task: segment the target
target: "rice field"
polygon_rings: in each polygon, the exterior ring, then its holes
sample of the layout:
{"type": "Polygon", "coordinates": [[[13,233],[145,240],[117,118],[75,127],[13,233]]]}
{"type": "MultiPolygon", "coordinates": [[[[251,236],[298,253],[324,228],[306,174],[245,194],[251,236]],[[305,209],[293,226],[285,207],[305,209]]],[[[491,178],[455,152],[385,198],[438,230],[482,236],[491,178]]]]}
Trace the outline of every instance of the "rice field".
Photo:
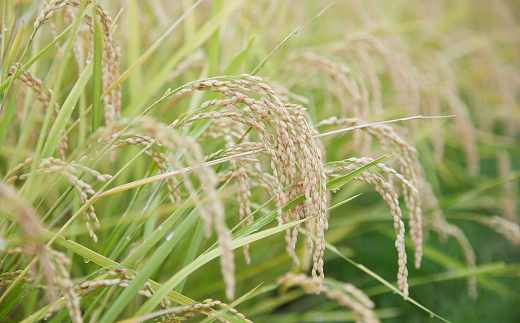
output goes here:
{"type": "Polygon", "coordinates": [[[42,1],[6,0],[1,2],[0,77],[0,322],[236,322],[515,322],[520,320],[520,219],[518,211],[520,164],[520,6],[513,0],[408,1],[355,0],[321,1],[210,0],[154,1],[58,0],[42,1]]]}

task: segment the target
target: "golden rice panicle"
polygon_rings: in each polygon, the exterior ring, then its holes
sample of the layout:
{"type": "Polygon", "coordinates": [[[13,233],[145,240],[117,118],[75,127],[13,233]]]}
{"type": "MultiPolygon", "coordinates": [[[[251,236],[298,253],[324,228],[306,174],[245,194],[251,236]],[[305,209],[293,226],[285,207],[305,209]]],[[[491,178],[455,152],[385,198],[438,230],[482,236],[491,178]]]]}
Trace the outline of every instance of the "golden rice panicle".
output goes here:
{"type": "Polygon", "coordinates": [[[479,173],[479,155],[476,141],[477,139],[476,130],[469,114],[469,110],[467,106],[460,97],[458,88],[457,87],[457,80],[455,75],[449,64],[445,59],[438,57],[438,70],[440,71],[442,80],[440,86],[440,91],[451,114],[458,116],[454,120],[458,133],[461,137],[461,144],[466,156],[469,175],[475,175],[479,173]]]}
{"type": "MultiPolygon", "coordinates": [[[[328,49],[329,51],[343,56],[348,55],[355,57],[354,53],[359,52],[364,52],[372,56],[378,57],[382,61],[390,79],[393,88],[398,92],[400,104],[406,109],[410,115],[418,115],[419,111],[420,95],[418,85],[418,78],[417,71],[410,61],[409,57],[402,52],[397,52],[389,48],[383,40],[368,32],[364,31],[352,32],[347,34],[344,41],[330,45],[328,49]]],[[[412,130],[415,132],[417,125],[412,122],[412,130]]],[[[361,69],[358,73],[365,74],[361,69]]]]}
{"type": "MultiPolygon", "coordinates": [[[[407,281],[408,271],[406,266],[407,262],[407,257],[405,247],[405,240],[404,236],[405,232],[404,223],[402,220],[402,213],[399,204],[398,196],[392,184],[388,182],[382,177],[365,170],[361,175],[353,178],[354,180],[364,182],[372,185],[381,196],[385,202],[389,205],[394,223],[394,230],[395,228],[397,238],[395,244],[398,254],[398,286],[401,291],[403,291],[403,296],[405,300],[408,298],[408,285],[407,281]]],[[[343,162],[335,162],[330,165],[338,170],[351,172],[362,166],[370,163],[373,159],[365,157],[361,158],[352,157],[343,162]]],[[[383,165],[379,165],[382,169],[387,167],[383,165]]],[[[418,250],[422,250],[422,248],[418,248],[418,250]]]]}
{"type": "Polygon", "coordinates": [[[171,72],[168,77],[167,82],[170,82],[184,74],[187,71],[193,69],[201,69],[206,61],[206,55],[202,49],[197,49],[194,53],[184,60],[179,63],[174,71],[171,72]]]}
{"type": "MultiPolygon", "coordinates": [[[[102,79],[103,89],[106,92],[113,84],[117,80],[119,76],[120,55],[117,49],[111,30],[113,20],[98,2],[94,10],[95,14],[98,18],[101,25],[103,40],[103,51],[102,55],[103,75],[102,79]]],[[[105,123],[109,125],[120,118],[121,100],[121,85],[117,84],[103,99],[105,104],[105,123]]],[[[85,16],[87,24],[89,28],[89,35],[90,41],[87,61],[90,62],[93,56],[94,34],[93,15],[90,13],[85,16]]],[[[74,6],[80,6],[75,1],[74,6]]],[[[93,2],[88,0],[87,5],[93,2]]]]}
{"type": "MultiPolygon", "coordinates": [[[[282,186],[293,184],[298,177],[298,173],[302,177],[304,193],[306,200],[304,206],[310,210],[309,214],[316,216],[318,242],[314,257],[314,276],[324,276],[323,272],[324,230],[328,227],[326,213],[327,208],[326,191],[326,183],[321,154],[313,137],[318,132],[309,125],[302,113],[304,109],[300,106],[284,105],[278,98],[273,90],[258,77],[245,74],[238,77],[223,77],[200,81],[185,86],[179,93],[180,96],[187,91],[196,90],[222,93],[225,98],[209,100],[203,103],[198,110],[180,120],[176,120],[169,126],[174,128],[189,126],[196,120],[211,118],[218,119],[227,118],[250,127],[255,130],[266,152],[270,158],[270,163],[274,178],[276,195],[275,202],[278,212],[279,225],[296,220],[299,216],[293,212],[283,213],[281,209],[300,189],[296,186],[284,191],[282,186]],[[216,110],[207,112],[209,107],[215,106],[216,110]],[[260,100],[255,99],[259,96],[260,100]]],[[[295,244],[289,232],[287,242],[291,247],[295,244]]]]}
{"type": "Polygon", "coordinates": [[[348,66],[323,54],[319,54],[311,50],[297,53],[290,58],[291,65],[289,65],[288,70],[292,74],[300,75],[303,77],[299,81],[303,82],[308,81],[307,79],[314,74],[322,74],[328,76],[333,81],[325,83],[324,90],[330,91],[332,95],[337,97],[341,107],[340,115],[343,119],[349,113],[356,117],[362,118],[366,118],[369,112],[368,96],[362,93],[363,86],[358,85],[359,81],[348,66]],[[345,91],[350,98],[350,103],[345,95],[345,91]]]}
{"type": "MultiPolygon", "coordinates": [[[[229,312],[234,316],[246,322],[252,322],[246,318],[245,315],[239,312],[225,303],[218,300],[207,299],[202,302],[198,302],[188,305],[184,305],[173,308],[171,312],[161,316],[168,322],[183,321],[183,318],[190,318],[194,316],[194,312],[198,312],[205,315],[210,316],[209,312],[216,310],[223,309],[229,312]]],[[[83,296],[85,296],[102,287],[117,286],[126,288],[135,277],[127,274],[127,269],[117,268],[109,272],[108,272],[104,279],[100,279],[88,280],[81,283],[79,287],[83,296]]],[[[154,295],[156,291],[149,282],[146,282],[141,289],[138,290],[137,294],[150,298],[154,295]]],[[[161,310],[170,309],[171,304],[170,299],[166,298],[161,301],[161,310]]]]}
{"type": "MultiPolygon", "coordinates": [[[[382,171],[390,175],[387,179],[389,184],[392,184],[392,176],[398,177],[402,184],[402,190],[407,208],[410,212],[410,232],[415,248],[415,267],[419,269],[422,258],[422,216],[421,197],[418,189],[420,182],[424,180],[424,175],[418,157],[417,150],[398,135],[394,128],[387,125],[370,125],[357,130],[365,132],[376,139],[379,143],[383,151],[387,154],[394,154],[398,160],[392,163],[397,170],[395,170],[391,167],[387,167],[383,164],[377,165],[382,171]]],[[[352,118],[339,119],[334,117],[320,121],[319,126],[326,125],[341,125],[350,127],[363,125],[360,119],[352,118]]]]}
{"type": "MultiPolygon", "coordinates": [[[[166,172],[171,163],[167,155],[159,151],[162,147],[162,144],[158,141],[151,137],[133,130],[134,129],[130,129],[123,134],[115,133],[106,140],[102,140],[101,142],[110,140],[117,137],[118,139],[112,143],[109,149],[105,151],[105,153],[114,152],[119,149],[129,146],[140,146],[145,148],[145,154],[150,157],[151,157],[153,162],[161,172],[166,172]]],[[[172,203],[179,202],[181,198],[180,195],[180,190],[176,187],[178,183],[175,177],[164,180],[168,189],[172,193],[168,195],[169,198],[172,203]]]]}
{"type": "MultiPolygon", "coordinates": [[[[185,178],[183,185],[188,191],[205,225],[205,232],[208,237],[211,233],[211,227],[214,226],[222,252],[221,261],[221,269],[226,285],[226,294],[231,300],[234,296],[235,283],[234,276],[234,256],[231,247],[231,234],[225,223],[225,215],[222,203],[216,192],[218,181],[217,177],[212,169],[208,167],[199,167],[192,169],[202,184],[202,190],[203,194],[206,198],[206,205],[203,206],[194,187],[186,172],[179,174],[185,178]]],[[[172,126],[168,127],[152,118],[142,118],[131,126],[138,127],[152,139],[148,146],[159,142],[164,148],[172,167],[179,170],[184,169],[184,161],[188,165],[196,165],[203,164],[204,160],[204,155],[199,143],[191,137],[182,137],[174,130],[172,126]],[[174,155],[181,149],[183,158],[179,159],[174,155]]],[[[106,137],[113,130],[109,130],[105,134],[106,137]]],[[[129,122],[128,120],[122,120],[122,123],[129,122]]]]}
{"type": "MultiPolygon", "coordinates": [[[[242,226],[244,227],[249,224],[250,224],[255,220],[251,216],[250,199],[251,195],[250,186],[250,180],[246,170],[248,164],[243,163],[238,160],[231,160],[230,162],[232,170],[236,173],[235,177],[236,179],[235,184],[237,192],[237,198],[239,205],[239,215],[240,221],[244,220],[247,216],[248,219],[246,223],[245,221],[242,226]]],[[[245,261],[249,265],[251,260],[249,252],[249,244],[243,246],[243,250],[245,261]]],[[[226,134],[224,137],[226,142],[226,146],[234,146],[235,142],[231,134],[226,134]]],[[[242,135],[246,137],[246,134],[242,135]]]]}
{"type": "MultiPolygon", "coordinates": [[[[458,243],[461,247],[466,259],[467,266],[471,269],[476,268],[476,257],[472,247],[468,239],[462,230],[457,226],[446,221],[443,216],[440,212],[434,212],[431,221],[430,228],[438,233],[441,237],[450,236],[454,237],[458,243]]],[[[476,299],[478,294],[477,293],[477,284],[476,277],[468,277],[468,294],[471,299],[476,299]]]]}

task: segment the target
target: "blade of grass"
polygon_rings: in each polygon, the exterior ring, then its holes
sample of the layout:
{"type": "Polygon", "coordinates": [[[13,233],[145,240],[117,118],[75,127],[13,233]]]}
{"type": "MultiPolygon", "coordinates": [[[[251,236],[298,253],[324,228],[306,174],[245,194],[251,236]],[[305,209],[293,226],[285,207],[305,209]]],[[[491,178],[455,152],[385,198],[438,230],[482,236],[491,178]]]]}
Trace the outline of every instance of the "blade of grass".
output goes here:
{"type": "Polygon", "coordinates": [[[248,42],[247,46],[239,53],[233,58],[229,65],[224,72],[223,75],[232,75],[236,74],[239,68],[242,64],[246,58],[253,42],[254,42],[255,38],[253,35],[248,42]]]}
{"type": "MultiPolygon", "coordinates": [[[[55,44],[68,33],[72,29],[76,27],[75,23],[68,26],[64,29],[62,33],[52,40],[48,45],[32,58],[27,62],[23,64],[23,68],[27,69],[35,63],[50,49],[55,48],[55,44]]],[[[0,84],[0,91],[5,90],[9,85],[12,80],[17,78],[23,73],[23,69],[17,69],[15,73],[7,79],[0,84]]],[[[90,5],[78,14],[77,20],[81,19],[93,9],[97,5],[100,0],[93,0],[90,5]]],[[[30,39],[22,55],[21,60],[23,60],[25,54],[32,41],[34,38],[34,33],[30,39]]],[[[80,8],[84,8],[83,4],[86,0],[83,0],[80,8]]]]}
{"type": "MultiPolygon", "coordinates": [[[[183,267],[187,266],[190,263],[195,259],[198,250],[201,244],[204,234],[204,222],[200,219],[199,219],[191,240],[189,244],[189,247],[186,253],[185,258],[183,263],[183,267]]],[[[186,282],[187,278],[185,278],[174,290],[179,293],[182,293],[184,286],[186,282]]]]}
{"type": "Polygon", "coordinates": [[[52,155],[54,152],[60,139],[60,135],[65,128],[69,119],[72,114],[79,99],[93,72],[92,64],[88,64],[82,72],[80,76],[64,102],[56,119],[51,129],[43,150],[45,154],[52,155]]]}
{"type": "Polygon", "coordinates": [[[7,69],[9,69],[15,60],[18,55],[23,39],[23,35],[25,24],[22,20],[22,23],[14,40],[10,50],[9,52],[7,64],[7,69]]]}
{"type": "MultiPolygon", "coordinates": [[[[188,208],[192,206],[193,202],[191,198],[187,200],[171,215],[160,225],[160,229],[158,228],[131,254],[121,263],[125,266],[130,266],[143,256],[155,246],[164,236],[176,222],[179,218],[188,208]]],[[[191,217],[197,212],[193,211],[187,217],[191,217]]]]}
{"type": "MultiPolygon", "coordinates": [[[[218,70],[220,50],[220,45],[219,32],[220,26],[219,24],[211,36],[208,41],[208,51],[207,49],[208,57],[208,74],[211,78],[218,75],[218,70]]],[[[214,0],[212,4],[212,16],[217,15],[220,10],[222,10],[223,0],[214,0]]]]}
{"type": "MultiPolygon", "coordinates": [[[[94,41],[93,74],[92,115],[92,133],[95,133],[100,126],[101,119],[100,110],[101,103],[102,81],[102,40],[101,29],[98,20],[94,18],[94,41]]],[[[96,149],[95,146],[92,150],[93,154],[96,154],[96,149]]],[[[91,58],[88,58],[89,61],[91,58]]]]}
{"type": "MultiPolygon", "coordinates": [[[[15,110],[16,104],[16,97],[12,96],[6,109],[3,116],[2,120],[0,124],[0,152],[4,142],[10,123],[11,125],[11,120],[15,110]]],[[[15,93],[18,93],[19,85],[15,88],[15,93]]]]}
{"type": "MultiPolygon", "coordinates": [[[[106,89],[102,96],[103,97],[109,93],[117,86],[123,82],[141,65],[147,60],[164,41],[173,31],[186,17],[189,13],[199,5],[203,0],[199,0],[194,4],[170,26],[168,30],[158,39],[155,42],[148,50],[124,72],[114,82],[110,87],[106,89]]],[[[166,72],[169,73],[171,68],[166,72]]]]}
{"type": "MultiPolygon", "coordinates": [[[[63,52],[59,65],[58,74],[53,87],[53,95],[50,96],[49,103],[40,132],[34,153],[30,171],[31,175],[26,184],[27,189],[24,192],[24,197],[30,204],[36,198],[37,194],[34,194],[35,190],[39,187],[43,177],[41,176],[35,176],[36,166],[42,157],[52,157],[51,146],[48,152],[44,151],[44,145],[47,140],[57,140],[57,138],[52,138],[47,136],[47,132],[49,128],[51,117],[54,112],[54,106],[57,101],[57,97],[61,90],[62,81],[70,59],[69,55],[72,51],[74,39],[77,33],[78,28],[81,15],[78,15],[73,23],[73,27],[68,39],[67,44],[63,52]]],[[[54,135],[59,137],[59,134],[54,135]]]]}
{"type": "MultiPolygon", "coordinates": [[[[133,36],[128,38],[127,53],[128,65],[131,66],[133,62],[137,62],[139,59],[139,55],[141,52],[141,26],[136,23],[128,24],[128,33],[133,36]]],[[[142,69],[141,65],[137,65],[128,79],[128,90],[130,97],[130,102],[137,100],[140,94],[139,91],[142,85],[141,81],[142,79],[142,69]]],[[[129,0],[127,3],[127,20],[130,21],[135,22],[139,21],[139,7],[142,2],[135,0],[129,0]]]]}
{"type": "Polygon", "coordinates": [[[299,26],[294,30],[276,47],[264,60],[251,74],[252,75],[256,75],[265,65],[280,49],[284,45],[291,39],[306,25],[325,12],[331,5],[330,5],[325,8],[317,15],[307,22],[302,26],[299,26]]]}
{"type": "MultiPolygon", "coordinates": [[[[423,256],[428,259],[446,268],[450,269],[458,269],[456,270],[467,268],[467,265],[440,250],[437,249],[429,245],[423,245],[423,256]]],[[[493,291],[502,296],[507,296],[514,293],[508,288],[486,277],[477,277],[477,281],[479,285],[493,291]]],[[[395,235],[391,230],[384,229],[379,231],[386,236],[392,239],[392,233],[395,235]]],[[[411,239],[405,235],[405,246],[409,247],[413,245],[411,239]]]]}
{"type": "MultiPolygon", "coordinates": [[[[469,278],[470,277],[474,277],[491,276],[509,273],[518,272],[520,269],[520,265],[507,265],[501,261],[497,263],[486,264],[472,268],[462,268],[452,271],[443,272],[425,276],[408,278],[408,284],[410,287],[444,281],[469,278]]],[[[390,291],[384,286],[380,285],[362,290],[368,296],[383,294],[390,291]]],[[[397,286],[396,281],[392,285],[397,286]]]]}

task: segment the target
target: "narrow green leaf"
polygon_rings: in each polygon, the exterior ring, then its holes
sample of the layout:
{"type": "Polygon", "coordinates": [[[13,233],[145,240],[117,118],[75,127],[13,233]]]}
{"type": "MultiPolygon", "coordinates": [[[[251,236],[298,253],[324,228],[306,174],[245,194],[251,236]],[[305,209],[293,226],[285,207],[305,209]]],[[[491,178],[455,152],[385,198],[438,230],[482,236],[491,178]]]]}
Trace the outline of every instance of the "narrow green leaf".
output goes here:
{"type": "MultiPolygon", "coordinates": [[[[92,114],[92,132],[95,133],[100,126],[100,121],[101,117],[100,112],[101,101],[102,81],[102,39],[101,30],[98,20],[94,19],[94,50],[93,65],[94,63],[93,72],[93,83],[92,114]]],[[[93,149],[93,153],[95,154],[95,149],[93,149]]],[[[91,58],[88,58],[89,61],[91,58]]]]}
{"type": "Polygon", "coordinates": [[[23,39],[23,35],[25,24],[23,21],[22,23],[15,38],[10,50],[9,53],[7,65],[7,69],[9,69],[15,60],[18,55],[23,39]]]}
{"type": "MultiPolygon", "coordinates": [[[[6,110],[4,113],[2,120],[0,124],[0,152],[4,142],[10,123],[11,125],[11,120],[15,110],[16,104],[16,95],[12,95],[6,110]]],[[[19,87],[18,85],[15,89],[15,93],[18,93],[18,89],[19,87]]]]}
{"type": "Polygon", "coordinates": [[[126,266],[130,266],[135,263],[138,259],[142,257],[158,243],[176,222],[179,218],[187,209],[193,205],[193,201],[190,197],[153,232],[139,247],[122,262],[122,265],[126,266]]]}
{"type": "Polygon", "coordinates": [[[332,180],[327,183],[327,189],[331,190],[335,190],[340,188],[341,187],[346,183],[351,180],[355,177],[366,171],[377,164],[380,163],[386,159],[390,157],[388,156],[383,156],[379,158],[364,166],[359,168],[352,172],[344,176],[339,177],[332,180]]]}
{"type": "Polygon", "coordinates": [[[248,42],[247,46],[239,53],[234,57],[227,68],[224,72],[223,75],[232,75],[236,74],[239,68],[245,60],[251,47],[251,46],[255,39],[255,36],[252,36],[248,42]]]}
{"type": "MultiPolygon", "coordinates": [[[[211,78],[218,75],[218,69],[220,52],[219,25],[213,33],[209,39],[208,44],[208,51],[207,49],[208,57],[208,74],[211,78]]],[[[223,0],[214,0],[212,4],[212,16],[216,15],[222,8],[223,0]]]]}
{"type": "Polygon", "coordinates": [[[252,75],[256,75],[265,65],[271,58],[273,56],[278,52],[280,48],[296,35],[296,34],[303,28],[299,26],[294,30],[276,47],[260,64],[251,74],[252,75]]]}
{"type": "Polygon", "coordinates": [[[4,322],[4,319],[9,313],[18,303],[31,289],[36,283],[36,281],[35,281],[30,284],[24,288],[24,290],[20,292],[23,286],[21,284],[16,287],[6,300],[2,307],[1,306],[2,310],[0,313],[0,321],[4,322]]]}
{"type": "MultiPolygon", "coordinates": [[[[128,38],[127,52],[128,66],[131,66],[133,62],[137,62],[139,60],[139,56],[141,52],[141,26],[137,23],[128,23],[128,34],[132,36],[128,38]]],[[[128,79],[128,92],[130,96],[130,102],[138,100],[140,93],[139,91],[142,85],[142,69],[140,65],[138,65],[128,79]]],[[[135,0],[129,0],[127,4],[127,21],[132,22],[138,22],[140,17],[139,12],[142,2],[135,0]]]]}
{"type": "MultiPolygon", "coordinates": [[[[192,262],[195,258],[198,250],[201,244],[204,234],[204,222],[200,219],[199,219],[191,240],[183,263],[183,267],[187,265],[192,262]]],[[[175,288],[175,292],[182,293],[184,286],[186,282],[187,278],[186,278],[175,288]]]]}
{"type": "MultiPolygon", "coordinates": [[[[71,24],[64,29],[62,33],[52,40],[48,45],[32,58],[27,62],[23,64],[24,68],[27,69],[40,59],[49,49],[55,48],[55,44],[62,38],[72,29],[77,25],[75,24],[71,24]]],[[[8,87],[10,83],[13,78],[15,79],[19,77],[24,71],[20,68],[15,74],[4,81],[0,85],[0,91],[4,90],[8,87]]],[[[90,4],[86,9],[82,11],[76,19],[78,21],[91,11],[98,3],[101,0],[93,0],[90,4]]],[[[23,54],[21,58],[23,60],[23,54]]]]}
{"type": "MultiPolygon", "coordinates": [[[[449,255],[444,252],[433,247],[425,244],[423,247],[423,257],[432,261],[446,268],[451,269],[463,269],[467,268],[467,265],[459,260],[449,255]]],[[[479,285],[483,287],[493,291],[498,294],[502,296],[507,296],[512,294],[511,290],[503,285],[487,277],[477,277],[477,281],[479,285]]],[[[395,234],[392,230],[388,230],[384,229],[379,231],[391,239],[395,239],[395,234]]],[[[405,246],[409,249],[413,244],[411,240],[408,236],[405,236],[405,246]]]]}
{"type": "Polygon", "coordinates": [[[81,94],[85,88],[92,73],[92,64],[88,64],[82,72],[81,75],[70,92],[62,106],[49,133],[47,140],[44,147],[44,152],[47,154],[52,155],[54,152],[60,139],[61,135],[64,130],[71,115],[72,114],[81,94]]]}
{"type": "MultiPolygon", "coordinates": [[[[520,269],[520,265],[517,264],[513,265],[507,265],[501,261],[497,263],[486,264],[472,268],[461,268],[454,271],[450,271],[442,272],[431,275],[416,277],[408,277],[408,284],[410,287],[450,280],[463,279],[471,277],[495,276],[510,273],[517,273],[520,269]]],[[[385,286],[379,285],[364,290],[365,294],[369,296],[377,295],[385,293],[390,291],[385,286]]],[[[394,282],[394,286],[398,283],[394,282]]]]}
{"type": "MultiPolygon", "coordinates": [[[[261,283],[232,303],[230,304],[229,308],[234,308],[246,300],[251,297],[251,295],[264,283],[261,283]]],[[[200,323],[209,323],[213,322],[220,317],[224,317],[229,320],[228,316],[230,316],[229,313],[226,317],[225,313],[226,315],[228,313],[227,309],[225,310],[219,311],[218,313],[212,312],[212,315],[201,321],[200,323]]],[[[243,321],[242,320],[238,320],[238,322],[242,323],[243,321]]],[[[231,317],[235,318],[234,316],[231,317]]]]}

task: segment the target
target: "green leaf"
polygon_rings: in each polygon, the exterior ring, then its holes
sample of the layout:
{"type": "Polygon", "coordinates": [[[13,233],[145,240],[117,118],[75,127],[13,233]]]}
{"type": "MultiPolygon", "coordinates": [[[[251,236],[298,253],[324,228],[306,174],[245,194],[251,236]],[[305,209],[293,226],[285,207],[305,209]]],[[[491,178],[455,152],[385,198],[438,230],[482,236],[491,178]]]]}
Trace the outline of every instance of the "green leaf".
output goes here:
{"type": "Polygon", "coordinates": [[[390,157],[388,156],[383,156],[379,158],[364,166],[359,168],[352,172],[344,176],[339,177],[332,180],[327,183],[327,189],[331,190],[335,190],[340,188],[355,177],[366,171],[377,164],[380,163],[386,159],[390,157]]]}
{"type": "MultiPolygon", "coordinates": [[[[216,29],[211,36],[208,41],[208,49],[207,51],[208,55],[207,60],[208,58],[208,75],[211,77],[217,76],[218,74],[219,57],[220,53],[219,24],[216,29]]],[[[215,16],[222,8],[223,0],[213,0],[212,7],[212,16],[215,16]]]]}
{"type": "Polygon", "coordinates": [[[7,67],[9,69],[15,60],[18,55],[19,49],[20,51],[21,44],[23,40],[23,35],[25,24],[22,20],[22,23],[20,27],[13,43],[9,52],[7,67]]]}
{"type": "MultiPolygon", "coordinates": [[[[36,55],[27,62],[23,64],[24,68],[27,69],[40,59],[49,49],[54,49],[57,42],[62,38],[72,29],[77,25],[75,24],[71,24],[64,29],[62,33],[55,38],[43,49],[36,55]]],[[[0,91],[4,90],[8,87],[10,83],[13,78],[15,79],[19,77],[23,72],[20,68],[16,73],[0,84],[0,91]]],[[[98,3],[101,0],[93,0],[89,6],[82,11],[76,19],[78,21],[91,11],[98,3]]],[[[27,47],[24,51],[24,54],[27,49],[27,47]]],[[[21,58],[23,60],[23,54],[21,58]]]]}
{"type": "MultiPolygon", "coordinates": [[[[3,116],[2,120],[0,124],[0,152],[9,127],[9,126],[16,107],[16,95],[12,95],[6,110],[3,116]]],[[[18,85],[15,89],[15,93],[18,93],[18,89],[19,87],[18,85]]]]}
{"type": "MultiPolygon", "coordinates": [[[[230,315],[234,320],[231,321],[237,321],[241,323],[244,321],[242,319],[238,320],[233,316],[228,314],[228,309],[224,309],[216,314],[213,310],[211,317],[210,315],[199,323],[209,323],[214,322],[217,318],[222,317],[227,318],[225,319],[230,320],[230,315]]],[[[229,308],[234,308],[238,305],[246,300],[251,297],[251,295],[264,283],[262,283],[257,286],[230,304],[229,308]]]]}
{"type": "MultiPolygon", "coordinates": [[[[101,115],[100,114],[101,99],[102,85],[102,45],[103,47],[102,39],[101,28],[97,19],[94,19],[94,50],[93,65],[93,86],[92,109],[92,132],[95,133],[100,126],[101,115]]],[[[94,154],[96,149],[92,149],[94,154]]]]}
{"type": "Polygon", "coordinates": [[[227,68],[224,72],[223,75],[232,75],[236,74],[239,68],[247,57],[249,51],[252,44],[255,39],[255,36],[252,36],[248,42],[247,46],[239,53],[233,58],[231,62],[227,68]]]}
{"type": "MultiPolygon", "coordinates": [[[[157,244],[166,234],[179,218],[187,209],[193,205],[193,201],[190,197],[161,224],[140,246],[121,263],[125,266],[130,266],[143,256],[157,244]]],[[[192,211],[188,217],[193,217],[196,212],[192,211]]]]}
{"type": "Polygon", "coordinates": [[[56,148],[61,135],[67,124],[67,122],[73,112],[81,94],[85,88],[92,73],[92,64],[88,64],[82,72],[81,75],[70,92],[62,106],[58,115],[50,131],[44,147],[44,153],[47,154],[52,155],[56,148]]]}

